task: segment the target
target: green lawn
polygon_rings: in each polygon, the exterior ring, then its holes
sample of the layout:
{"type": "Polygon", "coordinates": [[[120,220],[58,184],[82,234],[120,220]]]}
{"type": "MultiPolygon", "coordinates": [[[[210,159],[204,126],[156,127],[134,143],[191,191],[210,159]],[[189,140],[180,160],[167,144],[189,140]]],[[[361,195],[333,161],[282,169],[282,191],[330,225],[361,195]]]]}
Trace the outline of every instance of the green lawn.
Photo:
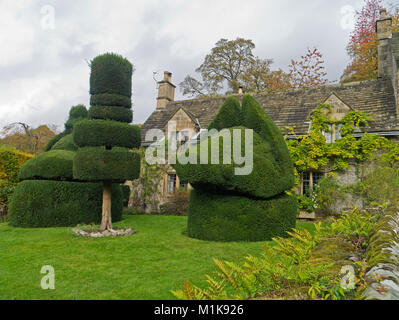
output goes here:
{"type": "MultiPolygon", "coordinates": [[[[191,239],[183,234],[186,226],[186,217],[158,216],[131,216],[125,215],[123,221],[114,225],[118,226],[130,226],[139,232],[135,235],[126,237],[94,239],[82,238],[73,235],[70,228],[30,229],[11,228],[5,223],[0,223],[0,299],[174,299],[170,291],[181,287],[186,278],[197,284],[203,284],[204,275],[215,270],[212,260],[214,258],[240,262],[246,254],[261,254],[263,243],[231,243],[209,242],[191,239]],[[41,277],[40,270],[43,265],[52,265],[55,269],[55,290],[43,290],[40,286],[41,277]]],[[[297,227],[313,228],[313,223],[299,223],[297,227]]]]}

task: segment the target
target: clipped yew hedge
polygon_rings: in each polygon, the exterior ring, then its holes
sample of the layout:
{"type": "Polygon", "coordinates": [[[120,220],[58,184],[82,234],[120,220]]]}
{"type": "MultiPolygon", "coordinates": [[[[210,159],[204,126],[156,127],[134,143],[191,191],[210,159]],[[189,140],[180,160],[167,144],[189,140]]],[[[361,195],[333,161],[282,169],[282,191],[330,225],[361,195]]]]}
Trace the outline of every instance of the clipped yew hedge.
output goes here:
{"type": "Polygon", "coordinates": [[[219,165],[211,161],[211,148],[213,144],[214,138],[202,139],[200,143],[186,150],[186,159],[197,159],[196,164],[189,163],[185,164],[178,163],[173,165],[181,181],[190,183],[194,188],[190,197],[188,220],[188,235],[198,239],[218,241],[265,241],[277,236],[285,236],[287,231],[296,226],[297,202],[295,197],[286,194],[294,185],[294,168],[288,149],[281,132],[255,99],[249,95],[244,95],[241,108],[237,98],[231,97],[226,99],[215,118],[210,124],[208,129],[217,129],[219,133],[219,165]],[[233,133],[239,132],[241,139],[241,157],[245,153],[245,132],[252,129],[253,136],[253,167],[248,174],[238,175],[235,169],[241,165],[234,163],[234,139],[239,137],[233,133]],[[201,150],[208,150],[208,164],[201,164],[201,150]],[[226,143],[230,143],[227,156],[223,154],[226,143]],[[222,130],[226,130],[229,140],[224,140],[222,130]]]}
{"type": "MultiPolygon", "coordinates": [[[[101,220],[102,206],[102,185],[98,183],[66,182],[62,181],[34,180],[27,180],[20,183],[16,189],[11,200],[9,208],[9,224],[15,227],[40,228],[47,227],[65,227],[74,226],[78,224],[99,224],[101,220]]],[[[111,212],[113,221],[120,221],[122,216],[123,201],[121,186],[115,183],[112,187],[112,203],[111,212]]]]}
{"type": "Polygon", "coordinates": [[[64,131],[60,133],[51,138],[47,143],[44,150],[46,151],[50,151],[57,142],[67,135],[68,135],[68,132],[64,131]]]}
{"type": "Polygon", "coordinates": [[[121,188],[122,186],[123,199],[123,203],[124,207],[127,207],[128,206],[131,190],[129,186],[127,185],[122,185],[121,188]]]}
{"type": "Polygon", "coordinates": [[[74,143],[72,134],[68,134],[60,139],[57,143],[55,143],[51,149],[52,150],[62,150],[77,151],[78,147],[75,143],[74,143]]]}
{"type": "Polygon", "coordinates": [[[72,180],[73,176],[72,177],[73,160],[76,152],[65,150],[52,150],[47,152],[40,154],[26,162],[21,168],[19,176],[20,180],[32,180],[36,179],[55,180],[72,180]]]}
{"type": "MultiPolygon", "coordinates": [[[[90,87],[90,95],[103,94],[115,94],[124,96],[130,98],[131,96],[131,79],[133,71],[133,66],[128,60],[119,55],[111,53],[107,53],[96,57],[91,62],[90,87]]],[[[99,104],[104,105],[103,103],[99,102],[99,104]]]]}
{"type": "Polygon", "coordinates": [[[102,120],[83,120],[75,125],[73,133],[74,141],[79,147],[94,146],[125,147],[123,148],[136,148],[140,146],[141,140],[139,127],[116,121],[102,120]]]}
{"type": "Polygon", "coordinates": [[[129,98],[125,96],[117,94],[113,94],[105,93],[103,94],[97,94],[91,95],[90,100],[90,105],[93,106],[119,106],[131,109],[131,98],[129,98]]]}
{"type": "Polygon", "coordinates": [[[131,152],[126,149],[119,148],[115,148],[111,150],[107,150],[97,147],[87,147],[83,148],[80,148],[74,159],[73,166],[73,175],[75,179],[86,181],[103,181],[105,180],[119,182],[123,182],[126,180],[133,180],[138,178],[140,173],[140,157],[139,153],[131,152]]]}
{"type": "Polygon", "coordinates": [[[242,109],[243,125],[247,128],[253,129],[258,134],[259,134],[270,147],[270,151],[274,158],[279,163],[281,174],[291,176],[294,180],[294,167],[286,144],[280,130],[269,116],[264,111],[257,100],[250,95],[244,95],[242,102],[242,109]]]}
{"type": "Polygon", "coordinates": [[[95,105],[90,107],[89,112],[89,117],[92,119],[101,119],[118,121],[127,123],[131,123],[133,119],[133,114],[132,110],[115,106],[99,106],[95,105]]]}
{"type": "Polygon", "coordinates": [[[223,104],[218,113],[208,127],[209,130],[214,129],[221,130],[225,128],[235,127],[242,125],[241,116],[241,109],[240,102],[234,97],[228,97],[223,104]]]}
{"type": "MultiPolygon", "coordinates": [[[[200,150],[202,144],[208,144],[208,159],[211,159],[210,155],[211,145],[211,138],[191,148],[187,152],[195,152],[197,159],[197,164],[181,164],[177,163],[174,167],[177,171],[180,180],[186,183],[189,182],[193,187],[216,192],[223,191],[248,196],[264,198],[264,199],[272,197],[292,188],[294,185],[294,176],[288,172],[282,171],[278,162],[271,153],[271,147],[255,132],[253,132],[253,168],[251,173],[247,175],[235,175],[235,169],[237,166],[234,162],[233,155],[229,157],[231,164],[223,164],[223,148],[224,142],[220,138],[219,151],[219,164],[204,164],[200,164],[200,150]]],[[[233,138],[233,130],[239,130],[241,133],[241,151],[245,148],[245,127],[234,127],[228,129],[233,138]]],[[[231,150],[233,150],[233,139],[231,139],[231,150]]]]}
{"type": "Polygon", "coordinates": [[[188,219],[188,235],[193,238],[204,240],[219,241],[267,241],[277,236],[284,237],[288,236],[286,232],[295,227],[297,214],[298,210],[296,197],[284,194],[278,197],[265,200],[245,197],[213,193],[195,189],[191,191],[190,196],[188,219]]]}

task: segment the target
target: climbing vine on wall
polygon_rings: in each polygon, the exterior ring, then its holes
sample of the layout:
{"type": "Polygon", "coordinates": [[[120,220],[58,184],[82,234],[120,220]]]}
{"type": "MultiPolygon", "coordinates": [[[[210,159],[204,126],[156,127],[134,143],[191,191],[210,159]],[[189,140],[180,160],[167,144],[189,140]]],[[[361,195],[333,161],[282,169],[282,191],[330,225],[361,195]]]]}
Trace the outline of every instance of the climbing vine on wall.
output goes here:
{"type": "Polygon", "coordinates": [[[298,183],[299,172],[318,170],[329,165],[331,169],[329,175],[336,176],[336,171],[348,169],[351,161],[358,163],[368,160],[377,154],[380,154],[382,160],[393,166],[399,159],[399,143],[380,136],[367,133],[364,133],[360,138],[356,138],[353,134],[356,130],[368,126],[369,122],[372,118],[363,112],[357,111],[352,111],[346,114],[342,120],[334,122],[331,118],[332,109],[330,105],[323,103],[316,108],[311,115],[311,126],[307,135],[299,137],[295,134],[295,128],[291,127],[287,127],[291,135],[294,135],[297,139],[286,139],[289,150],[295,166],[295,171],[298,183]],[[327,143],[324,133],[331,133],[334,126],[340,132],[341,138],[331,143],[327,143]]]}

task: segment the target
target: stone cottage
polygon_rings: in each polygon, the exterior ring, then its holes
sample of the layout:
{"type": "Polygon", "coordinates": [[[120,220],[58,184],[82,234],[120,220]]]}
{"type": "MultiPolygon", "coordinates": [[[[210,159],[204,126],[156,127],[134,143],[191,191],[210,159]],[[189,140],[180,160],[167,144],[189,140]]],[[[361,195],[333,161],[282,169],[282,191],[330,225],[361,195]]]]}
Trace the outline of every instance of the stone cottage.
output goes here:
{"type": "MultiPolygon", "coordinates": [[[[393,139],[399,139],[399,100],[398,96],[399,76],[399,32],[391,32],[392,19],[388,17],[385,10],[381,10],[381,18],[376,24],[376,28],[378,40],[378,79],[366,81],[309,88],[294,89],[278,92],[268,92],[256,94],[255,97],[284,134],[287,134],[286,127],[295,127],[296,136],[302,136],[307,134],[310,126],[309,117],[313,110],[321,103],[329,103],[332,107],[332,116],[334,120],[341,120],[351,109],[369,113],[373,118],[368,127],[355,134],[360,137],[364,132],[368,132],[393,139]]],[[[179,139],[185,142],[202,129],[206,128],[218,112],[226,97],[209,98],[174,101],[175,85],[172,84],[172,73],[165,71],[163,80],[158,83],[159,85],[156,109],[145,122],[142,127],[142,146],[147,147],[154,141],[146,141],[145,136],[148,129],[162,129],[166,137],[170,137],[169,126],[170,121],[175,121],[179,139]]],[[[185,187],[180,182],[173,168],[169,168],[160,185],[162,203],[179,187],[185,187]]],[[[304,172],[301,179],[301,185],[297,192],[305,193],[315,185],[324,176],[326,172],[304,172]]],[[[350,184],[356,178],[350,169],[337,178],[350,184]]],[[[326,134],[326,140],[332,142],[340,137],[339,128],[332,128],[332,133],[326,134]]],[[[240,94],[235,96],[240,99],[240,94]]]]}

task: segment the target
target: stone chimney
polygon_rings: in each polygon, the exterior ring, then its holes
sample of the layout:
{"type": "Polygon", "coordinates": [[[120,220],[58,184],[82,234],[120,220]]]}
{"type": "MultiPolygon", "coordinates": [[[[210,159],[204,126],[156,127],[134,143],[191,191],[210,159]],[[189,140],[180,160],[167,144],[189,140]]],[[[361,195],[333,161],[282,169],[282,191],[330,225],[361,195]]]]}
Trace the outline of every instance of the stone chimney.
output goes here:
{"type": "Polygon", "coordinates": [[[391,78],[394,74],[393,65],[393,60],[391,44],[392,30],[391,32],[392,18],[387,16],[386,9],[382,8],[380,11],[380,19],[376,23],[377,42],[378,50],[378,77],[382,78],[387,77],[391,78]]]}
{"type": "Polygon", "coordinates": [[[399,58],[398,56],[399,52],[399,35],[396,31],[394,35],[392,33],[392,18],[387,16],[387,12],[384,8],[380,10],[380,19],[376,23],[377,42],[378,52],[378,77],[389,79],[392,81],[397,108],[398,121],[399,119],[399,72],[398,68],[399,58]]]}
{"type": "Polygon", "coordinates": [[[163,80],[159,81],[158,84],[158,90],[157,105],[156,110],[163,110],[168,103],[172,101],[174,101],[174,95],[176,86],[172,84],[171,80],[172,76],[172,73],[165,71],[163,80]]]}

